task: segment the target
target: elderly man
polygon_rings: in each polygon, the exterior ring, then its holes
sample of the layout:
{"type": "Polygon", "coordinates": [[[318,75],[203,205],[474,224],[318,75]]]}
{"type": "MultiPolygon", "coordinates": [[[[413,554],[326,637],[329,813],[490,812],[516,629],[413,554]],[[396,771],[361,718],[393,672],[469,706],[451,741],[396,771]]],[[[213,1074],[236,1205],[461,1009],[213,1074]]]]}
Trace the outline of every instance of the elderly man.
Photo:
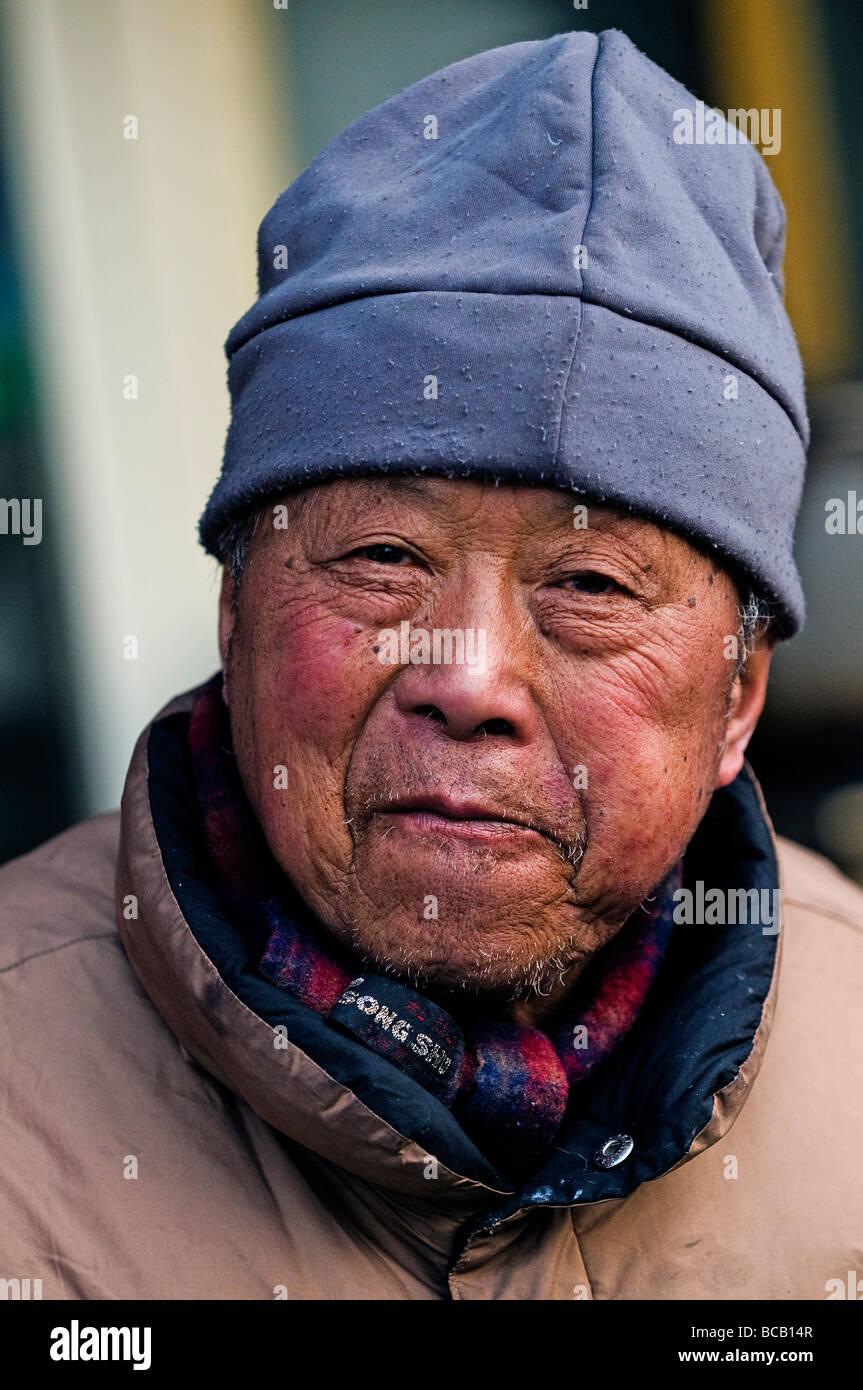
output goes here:
{"type": "Polygon", "coordinates": [[[350,127],[273,206],[259,235],[260,298],[228,338],[233,415],[222,474],[201,521],[203,542],[225,565],[220,609],[221,673],[165,708],[137,743],[121,811],[73,829],[1,874],[10,1124],[1,1135],[3,1276],[40,1280],[45,1299],[821,1299],[844,1296],[859,1266],[861,892],[824,860],[775,836],[744,752],[763,705],[772,650],[801,624],[802,599],[790,547],[808,437],[800,365],[781,299],[783,211],[760,156],[745,142],[681,146],[672,133],[694,99],[614,32],[568,34],[480,54],[411,87],[350,127]]]}

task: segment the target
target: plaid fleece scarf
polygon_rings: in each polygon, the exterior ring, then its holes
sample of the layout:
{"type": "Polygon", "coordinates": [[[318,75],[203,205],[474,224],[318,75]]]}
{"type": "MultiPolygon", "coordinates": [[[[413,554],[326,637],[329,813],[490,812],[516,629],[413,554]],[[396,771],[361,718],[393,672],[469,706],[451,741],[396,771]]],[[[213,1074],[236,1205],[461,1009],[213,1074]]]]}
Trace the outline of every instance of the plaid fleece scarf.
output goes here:
{"type": "Polygon", "coordinates": [[[227,712],[216,677],[198,693],[191,712],[189,739],[207,847],[221,896],[238,928],[267,943],[258,967],[264,977],[410,1075],[452,1111],[473,1141],[503,1173],[524,1177],[550,1147],[574,1092],[630,1031],[662,962],[672,925],[673,891],[681,882],[681,865],[676,865],[654,896],[631,916],[616,937],[596,955],[576,984],[565,1023],[549,1035],[539,1029],[501,1020],[448,995],[445,1005],[394,978],[372,973],[310,919],[270,853],[245,796],[236,767],[227,712]]]}

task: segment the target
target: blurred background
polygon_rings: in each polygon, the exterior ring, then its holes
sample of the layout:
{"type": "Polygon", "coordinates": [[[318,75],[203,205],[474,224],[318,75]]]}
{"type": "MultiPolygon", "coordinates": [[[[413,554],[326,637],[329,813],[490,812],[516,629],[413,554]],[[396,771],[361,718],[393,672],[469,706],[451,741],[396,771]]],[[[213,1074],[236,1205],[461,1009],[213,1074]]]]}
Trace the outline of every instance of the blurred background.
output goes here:
{"type": "Polygon", "coordinates": [[[863,5],[850,0],[588,0],[438,0],[53,0],[0,0],[0,499],[42,499],[42,543],[0,533],[0,860],[22,853],[83,815],[116,806],[136,735],[166,701],[216,669],[216,568],[195,543],[196,521],[218,471],[228,412],[222,345],[230,327],[256,296],[256,227],[273,200],[338,131],[369,108],[438,67],[490,47],[575,29],[618,28],[711,106],[781,109],[781,152],[767,161],[787,207],[786,299],[806,366],[813,430],[808,483],[798,530],[798,556],[809,604],[808,627],[776,658],[769,706],[750,753],[777,830],[827,854],[863,883],[863,533],[827,534],[825,503],[855,491],[863,504],[863,274],[863,141],[863,5]]]}

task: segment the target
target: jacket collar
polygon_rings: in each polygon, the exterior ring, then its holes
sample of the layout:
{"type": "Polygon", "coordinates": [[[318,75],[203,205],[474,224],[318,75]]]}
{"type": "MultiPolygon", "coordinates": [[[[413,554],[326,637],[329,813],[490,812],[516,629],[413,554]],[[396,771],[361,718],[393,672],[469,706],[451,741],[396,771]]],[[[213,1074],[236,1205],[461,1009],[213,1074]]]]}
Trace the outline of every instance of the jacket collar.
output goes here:
{"type": "MultiPolygon", "coordinates": [[[[227,919],[203,871],[204,856],[186,742],[188,716],[195,690],[167,705],[138,739],[124,789],[117,877],[117,921],[129,960],[158,1011],[191,1057],[287,1138],[366,1181],[417,1200],[493,1208],[496,1221],[529,1207],[594,1202],[624,1197],[637,1186],[693,1158],[731,1128],[760,1067],[774,1012],[781,934],[765,934],[758,925],[725,927],[683,926],[675,930],[662,971],[636,1028],[582,1091],[577,1112],[563,1125],[550,1157],[517,1193],[474,1146],[448,1109],[386,1060],[331,1029],[317,1016],[258,975],[240,934],[227,919]],[[635,1141],[630,1155],[609,1168],[596,1158],[605,1142],[624,1133],[635,1141]],[[130,893],[138,900],[138,920],[128,921],[121,908],[130,893]],[[432,1158],[437,1181],[428,1181],[432,1158]]],[[[715,794],[685,857],[686,882],[718,888],[776,889],[779,885],[775,840],[757,783],[748,764],[732,786],[715,794]]]]}

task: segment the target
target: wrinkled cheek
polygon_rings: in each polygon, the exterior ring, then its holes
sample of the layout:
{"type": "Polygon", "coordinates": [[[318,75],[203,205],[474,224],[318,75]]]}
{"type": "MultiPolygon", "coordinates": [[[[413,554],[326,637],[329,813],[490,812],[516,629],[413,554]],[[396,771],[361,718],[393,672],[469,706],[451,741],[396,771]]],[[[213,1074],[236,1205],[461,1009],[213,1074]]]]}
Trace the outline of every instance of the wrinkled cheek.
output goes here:
{"type": "Polygon", "coordinates": [[[256,682],[259,723],[266,719],[273,738],[286,740],[301,754],[318,755],[325,760],[338,758],[349,749],[382,681],[381,668],[371,653],[367,635],[355,635],[352,624],[329,624],[307,626],[297,633],[287,634],[274,651],[257,663],[256,682]]]}
{"type": "Polygon", "coordinates": [[[686,784],[688,755],[678,732],[656,726],[645,714],[624,708],[609,694],[583,694],[573,718],[573,763],[584,768],[586,786],[582,792],[589,829],[589,849],[585,864],[585,876],[597,882],[617,883],[623,893],[638,896],[652,886],[671,854],[684,838],[691,819],[691,801],[686,784]]]}
{"type": "Polygon", "coordinates": [[[271,850],[284,869],[304,890],[329,867],[342,870],[352,855],[350,833],[345,821],[344,782],[352,748],[375,695],[375,684],[382,676],[375,671],[367,634],[364,645],[350,624],[320,623],[301,624],[294,630],[258,630],[238,661],[236,695],[231,698],[235,729],[246,744],[238,754],[243,779],[271,850]]]}

